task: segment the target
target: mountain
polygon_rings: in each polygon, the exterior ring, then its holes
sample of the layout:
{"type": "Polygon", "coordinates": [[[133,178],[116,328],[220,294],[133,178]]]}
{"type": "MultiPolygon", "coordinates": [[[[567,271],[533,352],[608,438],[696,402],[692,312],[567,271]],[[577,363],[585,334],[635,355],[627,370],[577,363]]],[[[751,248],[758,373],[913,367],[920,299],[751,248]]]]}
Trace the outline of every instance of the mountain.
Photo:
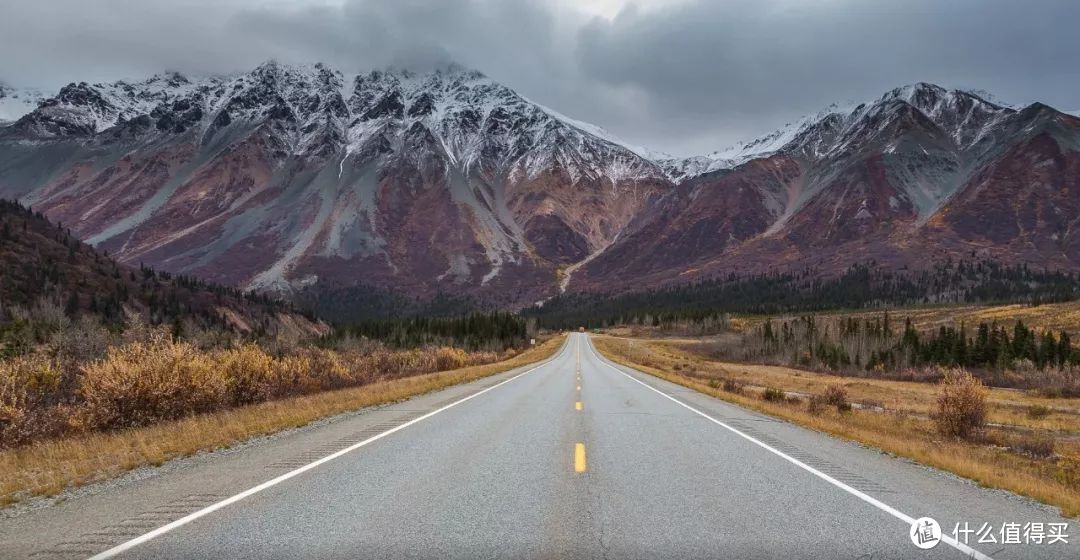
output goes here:
{"type": "Polygon", "coordinates": [[[985,95],[920,83],[898,88],[864,104],[828,107],[770,135],[704,156],[677,159],[627,145],[601,129],[541,106],[476,71],[452,65],[424,74],[395,68],[350,76],[322,64],[290,66],[270,62],[242,75],[196,78],[169,73],[138,82],[74,83],[31,104],[20,94],[21,117],[0,128],[0,196],[20,199],[121,260],[237,286],[295,294],[305,301],[330,302],[341,313],[354,306],[381,309],[371,294],[397,293],[408,299],[480,302],[497,308],[527,305],[566,290],[628,291],[727,274],[813,269],[827,276],[871,260],[890,268],[923,268],[938,260],[977,258],[1063,270],[1080,270],[1080,157],[1080,119],[1041,104],[1012,108],[985,95]]]}
{"type": "Polygon", "coordinates": [[[1038,103],[1020,109],[1001,105],[972,92],[952,91],[930,84],[916,84],[892,90],[873,102],[846,108],[832,107],[770,135],[709,156],[662,162],[669,174],[681,178],[677,187],[634,219],[612,246],[575,272],[571,288],[623,290],[710,277],[726,273],[811,268],[833,275],[858,262],[875,261],[893,268],[923,268],[936,261],[976,257],[1063,270],[1080,270],[1080,119],[1038,103]]]}
{"type": "Polygon", "coordinates": [[[263,296],[242,293],[234,288],[209,284],[189,277],[177,276],[144,267],[136,268],[121,264],[73,237],[70,231],[15,202],[0,199],[0,267],[4,272],[0,277],[0,323],[18,315],[14,308],[21,307],[35,320],[46,321],[56,319],[39,310],[39,301],[50,301],[69,315],[86,314],[94,316],[107,324],[120,324],[131,314],[137,314],[154,323],[187,323],[206,328],[223,329],[246,333],[318,335],[326,332],[326,325],[303,316],[282,303],[263,296]]]}
{"type": "Polygon", "coordinates": [[[144,262],[155,267],[248,288],[290,291],[315,287],[329,290],[358,285],[387,286],[420,298],[442,291],[469,294],[502,305],[526,304],[557,292],[560,270],[609,245],[630,220],[673,186],[660,166],[579,123],[532,102],[478,72],[451,65],[425,75],[396,69],[348,76],[325,65],[289,66],[270,62],[242,75],[194,79],[170,73],[139,82],[72,83],[0,131],[0,196],[19,199],[72,228],[74,234],[128,263],[144,262]]]}

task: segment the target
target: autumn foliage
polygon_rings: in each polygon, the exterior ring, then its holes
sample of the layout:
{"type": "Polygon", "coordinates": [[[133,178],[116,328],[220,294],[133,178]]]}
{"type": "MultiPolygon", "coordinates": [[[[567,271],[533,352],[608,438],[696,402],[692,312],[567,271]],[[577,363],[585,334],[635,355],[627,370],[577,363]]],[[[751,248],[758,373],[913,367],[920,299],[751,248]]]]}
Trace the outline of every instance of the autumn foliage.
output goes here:
{"type": "Polygon", "coordinates": [[[358,349],[330,349],[305,346],[274,354],[253,342],[226,349],[203,350],[187,342],[175,340],[167,331],[158,329],[137,340],[110,347],[104,357],[81,364],[72,372],[66,372],[59,362],[44,354],[31,354],[0,361],[0,448],[72,433],[133,427],[242,405],[329,390],[358,386],[377,381],[492,362],[504,357],[494,352],[466,352],[457,348],[439,347],[393,351],[376,344],[358,349]]]}
{"type": "Polygon", "coordinates": [[[933,419],[939,431],[944,435],[969,439],[985,426],[987,412],[987,390],[980,380],[967,371],[957,368],[945,372],[941,384],[941,390],[937,403],[937,410],[933,415],[933,419]]]}

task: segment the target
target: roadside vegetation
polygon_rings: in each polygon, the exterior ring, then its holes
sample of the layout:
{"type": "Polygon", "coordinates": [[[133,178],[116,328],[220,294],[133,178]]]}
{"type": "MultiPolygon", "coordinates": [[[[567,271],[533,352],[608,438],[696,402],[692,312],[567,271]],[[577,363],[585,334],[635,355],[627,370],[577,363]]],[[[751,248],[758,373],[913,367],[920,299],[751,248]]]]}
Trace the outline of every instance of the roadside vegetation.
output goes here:
{"type": "MultiPolygon", "coordinates": [[[[1065,516],[1080,516],[1080,398],[1052,391],[1047,393],[1034,387],[1024,390],[989,386],[981,377],[962,367],[933,365],[919,367],[919,376],[893,378],[860,368],[856,375],[842,371],[818,372],[778,365],[738,363],[716,355],[717,339],[726,338],[734,345],[741,339],[739,333],[701,338],[645,338],[621,336],[601,336],[594,339],[599,350],[616,361],[682,385],[734,403],[967,477],[985,486],[1005,489],[1060,507],[1065,516]]],[[[628,335],[627,329],[618,329],[619,334],[628,335]]]]}
{"type": "Polygon", "coordinates": [[[702,346],[702,350],[719,360],[785,365],[861,377],[931,381],[940,381],[942,368],[965,367],[989,385],[1034,390],[1048,396],[1080,397],[1080,350],[1073,346],[1068,332],[1037,331],[1020,320],[1008,325],[995,322],[982,322],[970,328],[964,322],[920,332],[909,317],[899,324],[894,315],[887,312],[875,315],[865,314],[857,316],[810,315],[767,318],[739,333],[717,337],[702,346]]]}
{"type": "MultiPolygon", "coordinates": [[[[0,279],[0,506],[30,495],[57,493],[67,486],[106,477],[140,465],[153,464],[361,407],[392,401],[516,367],[554,351],[554,345],[530,346],[537,337],[524,318],[505,313],[475,314],[457,317],[386,318],[335,328],[265,297],[248,295],[143,268],[138,274],[66,238],[67,234],[17,206],[7,207],[16,229],[50,247],[48,239],[65,248],[62,256],[44,258],[44,270],[28,267],[0,279]],[[78,279],[100,276],[104,284],[95,287],[78,279]],[[39,279],[43,284],[40,290],[27,290],[39,279]]],[[[0,246],[28,250],[26,244],[0,246]]]]}
{"type": "Polygon", "coordinates": [[[474,314],[465,317],[383,319],[319,334],[309,328],[278,328],[273,336],[251,330],[243,332],[217,324],[194,321],[160,322],[152,309],[124,308],[125,322],[76,308],[65,309],[56,298],[41,296],[30,306],[0,306],[0,449],[98,431],[125,429],[256,403],[358,386],[403,377],[492,363],[509,358],[530,345],[526,320],[506,313],[474,314]]]}
{"type": "MultiPolygon", "coordinates": [[[[427,374],[372,376],[372,382],[358,386],[273,400],[185,416],[178,419],[152,423],[144,426],[102,431],[89,431],[62,438],[45,440],[0,450],[0,505],[7,505],[30,497],[55,495],[68,488],[110,478],[142,466],[162,464],[172,459],[193,455],[197,452],[222,448],[259,436],[303,426],[315,420],[372,406],[395,402],[428,392],[490,376],[545,359],[554,354],[564,340],[554,336],[502,361],[427,374]]],[[[424,352],[421,360],[438,359],[434,355],[424,352]]]]}
{"type": "Polygon", "coordinates": [[[379,381],[496,362],[514,355],[513,349],[502,352],[480,351],[468,352],[454,347],[427,347],[411,349],[389,349],[382,344],[360,339],[341,340],[334,348],[318,348],[311,345],[278,345],[269,349],[251,341],[217,349],[201,349],[192,343],[175,339],[166,327],[128,328],[119,343],[100,350],[102,357],[84,361],[72,360],[61,344],[0,362],[0,448],[82,433],[136,427],[249,404],[364,385],[379,381]]]}

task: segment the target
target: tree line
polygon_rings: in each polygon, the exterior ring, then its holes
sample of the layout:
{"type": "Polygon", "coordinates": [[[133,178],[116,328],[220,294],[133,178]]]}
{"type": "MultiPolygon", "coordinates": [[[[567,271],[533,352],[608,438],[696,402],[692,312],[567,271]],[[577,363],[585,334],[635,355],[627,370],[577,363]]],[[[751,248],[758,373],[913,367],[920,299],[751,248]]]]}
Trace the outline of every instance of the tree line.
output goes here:
{"type": "Polygon", "coordinates": [[[626,294],[565,293],[523,311],[526,316],[535,317],[543,328],[557,329],[634,324],[657,326],[680,321],[699,321],[732,313],[769,315],[812,312],[837,309],[861,309],[924,304],[967,303],[1025,303],[1036,305],[1077,299],[1080,295],[1080,278],[1075,273],[1034,269],[1025,264],[1007,265],[990,260],[946,261],[925,270],[887,270],[872,262],[852,266],[836,277],[826,277],[814,269],[746,275],[731,274],[720,278],[626,294]]]}
{"type": "Polygon", "coordinates": [[[528,344],[530,338],[535,335],[535,328],[522,315],[506,312],[477,313],[445,317],[423,316],[395,317],[367,320],[338,326],[333,333],[324,338],[324,342],[333,342],[343,337],[359,337],[377,340],[396,348],[410,348],[428,346],[452,346],[469,350],[503,350],[528,344]]]}
{"type": "Polygon", "coordinates": [[[961,367],[969,369],[996,385],[1045,387],[1049,384],[1057,384],[1065,394],[1080,391],[1080,373],[1075,369],[1080,363],[1080,349],[1074,347],[1068,333],[1034,329],[1020,320],[1010,326],[993,322],[981,322],[972,330],[962,323],[958,326],[943,326],[921,333],[909,318],[901,326],[886,312],[876,317],[850,317],[806,315],[767,319],[740,336],[717,340],[708,347],[714,357],[738,361],[770,363],[860,375],[870,375],[894,378],[915,378],[921,375],[935,375],[933,367],[961,367]]]}

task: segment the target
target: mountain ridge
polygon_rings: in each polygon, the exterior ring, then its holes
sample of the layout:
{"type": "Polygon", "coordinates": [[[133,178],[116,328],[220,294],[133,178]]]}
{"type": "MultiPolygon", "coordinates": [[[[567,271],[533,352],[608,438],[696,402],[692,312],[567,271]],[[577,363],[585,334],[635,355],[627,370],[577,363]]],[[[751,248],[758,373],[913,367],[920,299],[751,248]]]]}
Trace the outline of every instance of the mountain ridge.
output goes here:
{"type": "Polygon", "coordinates": [[[927,253],[940,259],[987,253],[1012,263],[1025,262],[1075,271],[1080,263],[1071,226],[1080,215],[1074,195],[1080,120],[1040,103],[1014,108],[994,104],[977,95],[924,84],[892,89],[872,104],[861,104],[845,112],[826,112],[770,137],[770,146],[745,162],[700,173],[684,180],[653,209],[628,226],[633,231],[578,273],[582,289],[611,288],[612,278],[642,277],[645,284],[682,281],[735,271],[757,272],[779,268],[808,267],[839,271],[859,260],[876,260],[896,266],[925,266],[927,253]],[[1015,203],[1026,198],[1029,208],[1015,203]]]}
{"type": "Polygon", "coordinates": [[[1006,250],[1005,261],[1039,260],[1070,270],[1078,267],[1069,216],[1075,217],[1070,174],[1080,140],[1079,119],[1041,104],[1013,107],[991,101],[987,94],[918,83],[896,88],[867,103],[830,106],[781,130],[710,155],[678,159],[625,143],[606,131],[534,102],[476,71],[452,65],[425,74],[399,68],[347,75],[324,64],[290,65],[268,62],[245,74],[193,79],[171,72],[139,82],[73,83],[0,130],[0,195],[20,198],[75,228],[78,236],[125,259],[249,288],[287,291],[387,285],[418,298],[448,290],[510,306],[530,304],[565,290],[630,289],[741,270],[791,267],[844,268],[856,255],[902,266],[917,264],[913,251],[966,252],[1006,250]],[[1008,200],[1026,195],[1040,214],[1031,218],[1008,200]],[[984,224],[980,212],[1001,217],[1000,223],[984,224]]]}
{"type": "MultiPolygon", "coordinates": [[[[670,185],[658,166],[628,149],[582,129],[581,124],[535,104],[478,72],[455,66],[422,75],[405,70],[373,71],[349,78],[325,65],[290,66],[271,62],[238,76],[193,81],[174,73],[135,83],[71,84],[10,125],[0,128],[0,142],[10,163],[0,170],[0,193],[23,199],[77,228],[78,235],[128,260],[142,259],[164,268],[207,275],[214,280],[254,288],[287,290],[326,280],[348,284],[360,273],[368,283],[404,281],[412,292],[431,293],[442,284],[482,290],[506,273],[514,284],[522,276],[555,278],[557,267],[577,261],[608,243],[645,202],[670,185]],[[82,201],[101,197],[89,210],[82,201]],[[244,248],[267,248],[257,255],[244,248]]],[[[553,280],[525,279],[536,298],[553,288],[553,280]]]]}

